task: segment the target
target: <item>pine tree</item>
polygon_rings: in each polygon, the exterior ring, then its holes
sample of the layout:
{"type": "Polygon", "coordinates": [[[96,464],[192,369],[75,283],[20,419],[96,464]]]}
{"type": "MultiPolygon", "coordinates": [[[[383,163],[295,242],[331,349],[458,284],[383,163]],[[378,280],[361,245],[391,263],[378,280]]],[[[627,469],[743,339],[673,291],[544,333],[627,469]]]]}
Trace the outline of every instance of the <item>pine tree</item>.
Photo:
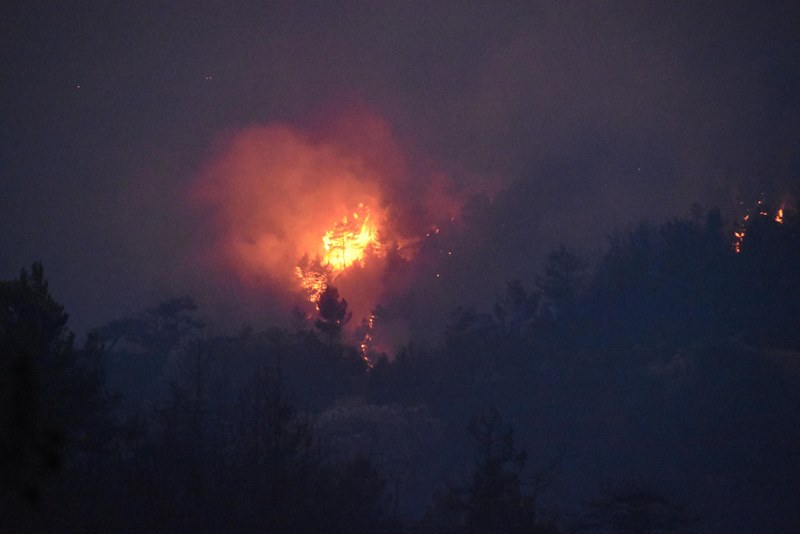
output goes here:
{"type": "Polygon", "coordinates": [[[320,332],[328,337],[329,347],[332,349],[335,340],[340,336],[343,327],[352,318],[352,314],[347,311],[348,305],[347,300],[339,298],[338,290],[333,286],[328,285],[320,295],[318,306],[319,308],[319,317],[314,324],[320,331],[320,332]]]}

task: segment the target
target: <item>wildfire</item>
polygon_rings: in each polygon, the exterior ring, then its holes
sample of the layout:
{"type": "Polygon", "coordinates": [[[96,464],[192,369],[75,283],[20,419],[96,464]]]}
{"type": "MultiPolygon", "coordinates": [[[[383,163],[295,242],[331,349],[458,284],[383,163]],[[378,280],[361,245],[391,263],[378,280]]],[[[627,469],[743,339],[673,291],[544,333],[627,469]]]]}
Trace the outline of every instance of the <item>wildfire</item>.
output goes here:
{"type": "Polygon", "coordinates": [[[370,332],[374,329],[376,317],[374,313],[372,313],[366,322],[365,331],[363,338],[359,344],[362,359],[369,369],[375,365],[369,357],[369,351],[373,341],[373,338],[370,332]]]}
{"type": "Polygon", "coordinates": [[[371,223],[369,211],[362,202],[358,204],[358,211],[353,212],[351,218],[344,216],[340,222],[335,224],[333,228],[325,233],[322,239],[324,245],[325,253],[322,260],[324,264],[330,266],[333,271],[340,272],[357,262],[363,263],[367,249],[377,249],[377,227],[371,223]]]}
{"type": "Polygon", "coordinates": [[[343,217],[321,236],[320,242],[322,246],[314,260],[309,260],[307,254],[296,268],[296,273],[311,302],[317,303],[321,292],[338,276],[353,265],[363,265],[369,253],[380,253],[379,233],[378,226],[374,220],[368,207],[363,203],[359,203],[356,209],[343,217]]]}
{"type": "Polygon", "coordinates": [[[782,205],[777,211],[775,217],[774,216],[774,221],[780,224],[784,223],[783,222],[784,214],[784,206],[782,205]]]}
{"type": "MultiPolygon", "coordinates": [[[[371,110],[347,106],[341,110],[307,118],[312,129],[274,122],[226,133],[191,185],[188,196],[208,223],[209,239],[202,240],[202,264],[229,283],[233,274],[237,291],[256,307],[265,305],[264,290],[276,305],[291,304],[311,315],[325,287],[336,286],[348,299],[348,310],[361,321],[382,299],[391,300],[403,295],[428,266],[429,259],[414,263],[418,251],[430,252],[435,245],[432,238],[441,232],[436,224],[453,223],[464,200],[448,176],[426,157],[424,164],[412,163],[403,147],[396,139],[388,122],[371,110]]],[[[386,327],[380,325],[368,334],[376,340],[365,339],[366,329],[352,338],[357,349],[363,340],[372,353],[381,336],[390,336],[399,343],[405,335],[405,321],[391,318],[386,327]]],[[[348,325],[348,336],[357,327],[354,321],[348,325]]]]}
{"type": "MultiPolygon", "coordinates": [[[[370,254],[381,254],[378,226],[369,209],[364,203],[359,203],[357,209],[344,216],[320,237],[322,246],[315,258],[310,260],[308,254],[301,259],[295,270],[301,285],[307,293],[309,301],[318,306],[321,293],[340,275],[354,265],[363,265],[370,254]]],[[[360,356],[370,370],[374,364],[370,358],[369,353],[373,340],[372,334],[377,316],[373,313],[363,323],[361,329],[363,335],[359,342],[360,356]]]]}
{"type": "Polygon", "coordinates": [[[306,255],[295,269],[297,276],[303,289],[307,292],[309,300],[313,303],[318,303],[320,295],[333,278],[331,270],[321,263],[319,259],[310,261],[306,255]]]}
{"type": "MultiPolygon", "coordinates": [[[[742,244],[746,238],[748,224],[751,220],[751,215],[748,211],[743,217],[741,223],[737,223],[736,228],[733,233],[733,241],[732,246],[735,253],[740,253],[742,249],[742,244]]],[[[769,211],[765,205],[764,198],[758,200],[756,204],[757,210],[757,215],[761,217],[770,217],[769,211]]],[[[776,211],[772,220],[776,223],[783,224],[784,220],[784,211],[786,202],[784,201],[776,211]]]]}
{"type": "Polygon", "coordinates": [[[734,231],[733,236],[734,234],[733,248],[735,253],[741,253],[741,246],[747,233],[743,227],[734,231]]]}

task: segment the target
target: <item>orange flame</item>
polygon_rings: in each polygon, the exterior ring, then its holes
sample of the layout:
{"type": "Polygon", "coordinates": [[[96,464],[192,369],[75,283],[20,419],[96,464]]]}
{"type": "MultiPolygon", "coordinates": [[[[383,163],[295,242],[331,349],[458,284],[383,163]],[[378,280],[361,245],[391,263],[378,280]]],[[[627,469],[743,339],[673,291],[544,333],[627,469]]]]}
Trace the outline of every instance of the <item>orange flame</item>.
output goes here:
{"type": "Polygon", "coordinates": [[[784,220],[784,207],[782,204],[781,207],[777,210],[776,215],[774,219],[774,221],[780,224],[783,224],[784,220]]]}
{"type": "Polygon", "coordinates": [[[325,251],[323,258],[323,263],[330,266],[335,272],[340,272],[357,262],[362,263],[368,250],[377,248],[377,228],[370,220],[369,210],[361,202],[357,208],[365,212],[362,217],[358,211],[354,211],[351,220],[346,216],[322,237],[325,251]]]}
{"type": "MultiPolygon", "coordinates": [[[[203,263],[227,285],[234,273],[236,296],[225,292],[221,298],[244,298],[254,306],[264,306],[263,289],[279,304],[297,304],[298,297],[308,302],[302,308],[311,308],[325,287],[334,283],[347,297],[349,308],[356,317],[367,317],[379,300],[402,294],[418,273],[402,262],[410,262],[423,243],[426,231],[432,236],[439,232],[433,224],[457,216],[463,199],[453,190],[448,175],[435,170],[435,162],[416,159],[412,166],[387,122],[370,110],[357,108],[312,118],[311,127],[305,129],[278,123],[253,126],[220,136],[214,153],[190,188],[191,199],[208,219],[208,235],[203,240],[203,263]]],[[[384,335],[380,328],[370,333],[374,339],[384,335]]],[[[402,321],[393,322],[398,332],[404,332],[402,321]]]]}
{"type": "Polygon", "coordinates": [[[353,265],[363,265],[369,253],[380,255],[379,231],[368,207],[363,203],[359,203],[357,209],[351,212],[351,217],[345,216],[322,235],[320,242],[322,246],[315,261],[309,261],[307,256],[303,258],[295,270],[301,285],[306,291],[311,302],[318,303],[320,293],[339,275],[353,265]]]}
{"type": "Polygon", "coordinates": [[[295,269],[296,274],[302,287],[308,295],[309,301],[316,304],[318,303],[320,295],[331,281],[332,275],[328,269],[318,261],[313,262],[309,262],[306,256],[295,269]]]}
{"type": "MultiPolygon", "coordinates": [[[[734,252],[738,254],[742,251],[742,245],[747,234],[747,226],[752,217],[748,211],[743,217],[741,223],[737,223],[736,228],[733,233],[733,241],[732,245],[734,252]]],[[[783,224],[784,220],[784,210],[786,203],[785,199],[777,210],[776,209],[775,216],[771,219],[776,223],[783,224]]],[[[763,198],[757,201],[756,205],[758,208],[758,215],[764,217],[768,217],[769,213],[764,205],[764,200],[763,198]]]]}

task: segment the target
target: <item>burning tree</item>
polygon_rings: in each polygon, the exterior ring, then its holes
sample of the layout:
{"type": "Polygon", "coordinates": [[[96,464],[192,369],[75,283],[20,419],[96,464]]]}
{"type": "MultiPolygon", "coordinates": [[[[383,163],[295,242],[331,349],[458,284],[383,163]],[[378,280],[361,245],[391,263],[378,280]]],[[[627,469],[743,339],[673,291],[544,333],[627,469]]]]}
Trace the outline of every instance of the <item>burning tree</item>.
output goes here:
{"type": "Polygon", "coordinates": [[[317,303],[324,289],[339,275],[353,265],[363,265],[367,256],[380,250],[378,236],[378,227],[371,217],[369,208],[360,202],[357,209],[353,211],[350,216],[346,215],[323,234],[320,241],[322,248],[317,256],[313,260],[306,254],[300,261],[295,271],[311,302],[317,303]]]}
{"type": "Polygon", "coordinates": [[[346,216],[323,236],[323,242],[325,250],[324,263],[331,266],[335,271],[342,271],[354,263],[363,261],[367,251],[376,247],[377,243],[377,228],[370,220],[370,213],[363,203],[359,203],[357,211],[353,211],[351,218],[346,216]]]}
{"type": "Polygon", "coordinates": [[[322,262],[322,259],[318,256],[312,261],[306,253],[301,259],[295,270],[303,288],[307,293],[309,302],[318,303],[321,294],[333,278],[333,273],[330,267],[322,262]]]}

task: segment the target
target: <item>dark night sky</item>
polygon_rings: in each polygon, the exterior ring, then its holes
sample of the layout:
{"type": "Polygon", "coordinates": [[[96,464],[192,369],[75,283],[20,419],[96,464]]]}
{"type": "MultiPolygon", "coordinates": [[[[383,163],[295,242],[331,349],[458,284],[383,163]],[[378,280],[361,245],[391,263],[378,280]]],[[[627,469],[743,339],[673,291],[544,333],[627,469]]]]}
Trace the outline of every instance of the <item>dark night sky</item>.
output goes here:
{"type": "Polygon", "coordinates": [[[796,2],[285,2],[44,2],[11,0],[0,9],[0,275],[8,279],[33,260],[43,260],[56,295],[70,310],[78,330],[148,305],[170,293],[221,294],[230,282],[207,276],[194,259],[204,244],[202,215],[187,201],[187,192],[219,137],[245,127],[282,121],[304,129],[344,106],[367,106],[389,122],[408,159],[435,162],[462,191],[488,191],[505,203],[521,241],[491,252],[497,275],[474,272],[495,293],[510,276],[528,276],[551,245],[561,240],[584,248],[619,224],[686,214],[692,202],[719,206],[731,214],[736,201],[758,194],[783,195],[800,173],[800,8],[796,2]]]}

